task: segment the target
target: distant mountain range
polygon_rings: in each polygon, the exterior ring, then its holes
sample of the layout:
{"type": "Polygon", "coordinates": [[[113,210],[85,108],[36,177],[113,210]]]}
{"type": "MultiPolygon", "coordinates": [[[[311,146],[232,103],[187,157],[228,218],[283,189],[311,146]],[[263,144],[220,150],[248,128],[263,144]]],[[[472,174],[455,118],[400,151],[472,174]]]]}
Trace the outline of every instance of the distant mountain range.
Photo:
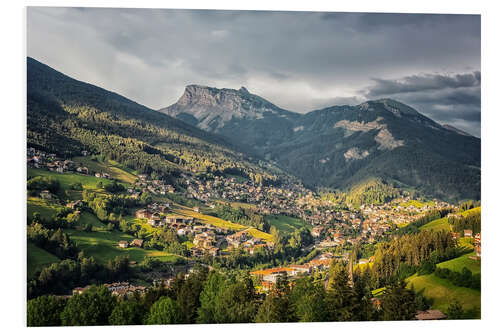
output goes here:
{"type": "Polygon", "coordinates": [[[244,86],[240,90],[220,89],[196,85],[188,85],[178,102],[159,111],[213,133],[222,135],[245,151],[275,163],[283,169],[302,179],[305,184],[312,187],[323,187],[346,190],[374,178],[400,188],[413,189],[427,195],[449,200],[480,199],[480,139],[448,125],[442,126],[409,106],[391,99],[370,101],[354,106],[334,106],[301,114],[285,110],[258,96],[250,93],[244,86]]]}

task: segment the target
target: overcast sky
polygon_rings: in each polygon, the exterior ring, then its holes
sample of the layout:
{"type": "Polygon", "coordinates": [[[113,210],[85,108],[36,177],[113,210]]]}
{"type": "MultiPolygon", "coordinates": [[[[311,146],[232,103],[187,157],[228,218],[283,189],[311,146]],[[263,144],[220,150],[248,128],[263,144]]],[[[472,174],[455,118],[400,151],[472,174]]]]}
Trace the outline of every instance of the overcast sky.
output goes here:
{"type": "Polygon", "coordinates": [[[72,77],[116,92],[153,109],[163,108],[176,102],[187,84],[199,84],[223,88],[239,88],[244,85],[250,92],[261,96],[283,108],[302,113],[336,104],[357,104],[369,99],[389,97],[406,103],[440,123],[447,123],[480,137],[481,88],[480,15],[439,15],[236,11],[210,11],[146,9],[49,8],[29,7],[27,16],[28,55],[72,77]]]}

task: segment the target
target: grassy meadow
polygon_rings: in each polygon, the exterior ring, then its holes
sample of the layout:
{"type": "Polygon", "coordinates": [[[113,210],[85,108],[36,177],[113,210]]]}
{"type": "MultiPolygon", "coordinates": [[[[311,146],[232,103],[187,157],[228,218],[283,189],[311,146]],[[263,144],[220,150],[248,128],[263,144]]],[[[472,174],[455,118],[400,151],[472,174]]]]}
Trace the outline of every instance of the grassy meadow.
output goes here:
{"type": "Polygon", "coordinates": [[[457,258],[447,261],[438,264],[437,266],[441,268],[447,268],[453,271],[462,272],[463,267],[467,267],[473,274],[481,273],[481,260],[475,260],[468,258],[474,254],[474,252],[469,252],[457,258]]]}
{"type": "Polygon", "coordinates": [[[409,289],[412,285],[416,292],[424,290],[423,294],[425,297],[433,300],[432,308],[438,309],[444,312],[446,312],[450,303],[455,299],[459,301],[465,311],[477,310],[476,317],[480,317],[481,297],[481,292],[479,291],[468,288],[455,286],[450,281],[436,277],[434,274],[420,276],[414,275],[407,279],[409,289]]]}
{"type": "Polygon", "coordinates": [[[188,207],[179,206],[173,210],[174,212],[181,215],[188,216],[195,218],[204,223],[210,224],[214,226],[219,227],[225,228],[236,231],[239,231],[247,229],[252,236],[264,239],[266,241],[272,241],[273,237],[269,234],[252,227],[250,227],[243,225],[224,220],[216,217],[199,213],[187,208],[188,207]]]}
{"type": "Polygon", "coordinates": [[[56,262],[60,262],[60,259],[45,250],[38,247],[29,241],[27,244],[27,274],[28,278],[32,278],[36,271],[40,271],[44,267],[56,262]]]}
{"type": "Polygon", "coordinates": [[[106,231],[102,230],[89,232],[71,229],[66,229],[65,232],[69,234],[71,238],[77,245],[79,249],[83,250],[86,256],[93,256],[99,263],[105,263],[117,256],[128,256],[131,261],[142,262],[146,256],[158,258],[163,261],[175,262],[179,256],[162,251],[144,249],[135,247],[123,248],[118,248],[118,242],[124,240],[129,242],[133,240],[133,236],[117,231],[106,231]]]}
{"type": "Polygon", "coordinates": [[[302,219],[291,217],[284,215],[271,215],[265,217],[266,221],[273,226],[275,226],[278,230],[286,232],[292,232],[303,227],[311,228],[311,225],[302,220],[302,219]]]}
{"type": "MultiPolygon", "coordinates": [[[[420,230],[428,230],[439,231],[443,230],[448,231],[452,231],[452,227],[451,226],[448,222],[448,218],[446,217],[442,217],[444,218],[437,219],[420,227],[420,230]]],[[[458,213],[466,218],[469,214],[477,212],[481,212],[481,207],[477,207],[463,212],[458,213]]]]}
{"type": "Polygon", "coordinates": [[[88,168],[90,173],[100,172],[100,173],[104,172],[109,174],[112,178],[125,183],[134,183],[137,177],[132,170],[125,168],[118,163],[114,161],[108,161],[104,162],[96,161],[92,160],[91,157],[76,157],[72,159],[77,163],[80,163],[88,168]]]}

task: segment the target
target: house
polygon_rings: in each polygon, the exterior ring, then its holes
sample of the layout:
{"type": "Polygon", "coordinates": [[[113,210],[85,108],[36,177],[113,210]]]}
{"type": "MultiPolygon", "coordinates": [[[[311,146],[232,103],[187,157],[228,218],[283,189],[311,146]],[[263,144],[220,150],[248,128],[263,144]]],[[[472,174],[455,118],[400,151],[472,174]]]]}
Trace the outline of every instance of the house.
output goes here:
{"type": "Polygon", "coordinates": [[[311,235],[314,237],[318,237],[320,236],[322,231],[323,231],[323,227],[319,226],[320,227],[314,227],[311,232],[311,235]]]}
{"type": "Polygon", "coordinates": [[[192,247],[191,250],[191,255],[195,257],[199,257],[203,256],[203,250],[200,248],[196,247],[192,247]]]}
{"type": "Polygon", "coordinates": [[[75,209],[83,206],[83,202],[81,200],[78,200],[71,202],[65,205],[68,207],[72,209],[75,209]]]}
{"type": "Polygon", "coordinates": [[[477,233],[474,238],[474,246],[475,252],[477,257],[481,257],[481,233],[477,233]]]}
{"type": "Polygon", "coordinates": [[[148,220],[148,224],[155,227],[158,226],[163,226],[164,224],[164,223],[161,219],[159,215],[159,214],[154,213],[148,220]]]}
{"type": "Polygon", "coordinates": [[[445,319],[447,318],[445,314],[443,314],[440,310],[434,309],[429,309],[431,310],[421,311],[417,311],[416,318],[418,320],[440,320],[445,319]]]}
{"type": "Polygon", "coordinates": [[[89,173],[89,171],[87,167],[79,167],[75,170],[80,173],[87,174],[89,173]]]}
{"type": "Polygon", "coordinates": [[[119,241],[118,246],[121,248],[127,248],[129,244],[127,243],[129,242],[125,241],[121,240],[123,241],[119,241]]]}
{"type": "Polygon", "coordinates": [[[363,264],[367,264],[369,263],[369,259],[360,259],[358,262],[358,264],[363,265],[363,264]]]}
{"type": "Polygon", "coordinates": [[[144,240],[140,239],[135,239],[130,243],[130,247],[131,246],[142,248],[144,240]]]}
{"type": "Polygon", "coordinates": [[[85,286],[87,287],[77,287],[73,289],[72,294],[74,295],[78,295],[76,294],[80,295],[85,292],[89,287],[90,289],[90,286],[85,286]]]}
{"type": "Polygon", "coordinates": [[[41,198],[46,199],[50,199],[52,198],[52,194],[47,190],[43,190],[42,192],[41,190],[40,196],[41,198]]]}
{"type": "Polygon", "coordinates": [[[462,232],[464,233],[464,237],[467,237],[472,238],[473,236],[473,231],[469,229],[466,229],[462,232]]]}
{"type": "Polygon", "coordinates": [[[209,254],[215,257],[216,256],[220,254],[220,249],[216,247],[210,247],[212,248],[208,248],[207,250],[209,254]]]}
{"type": "Polygon", "coordinates": [[[170,215],[172,216],[167,216],[165,219],[167,223],[171,224],[174,223],[184,223],[188,224],[193,222],[195,220],[191,217],[187,217],[179,215],[170,215]]]}

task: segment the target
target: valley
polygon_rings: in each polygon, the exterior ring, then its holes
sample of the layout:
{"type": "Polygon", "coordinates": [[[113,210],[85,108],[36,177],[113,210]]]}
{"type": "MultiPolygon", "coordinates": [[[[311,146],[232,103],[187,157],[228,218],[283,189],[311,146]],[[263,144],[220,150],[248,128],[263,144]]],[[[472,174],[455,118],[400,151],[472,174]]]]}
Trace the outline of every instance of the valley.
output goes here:
{"type": "Polygon", "coordinates": [[[233,322],[237,319],[205,319],[201,300],[217,295],[223,314],[231,302],[247,303],[252,312],[240,315],[248,321],[259,321],[274,298],[284,302],[311,302],[306,305],[324,304],[309,318],[296,313],[284,321],[312,320],[413,320],[420,311],[438,310],[450,318],[480,318],[481,207],[480,193],[480,140],[444,127],[402,103],[387,99],[371,101],[355,106],[336,106],[303,114],[286,111],[242,88],[238,90],[189,85],[177,103],[158,112],[98,87],[78,81],[28,57],[27,236],[27,288],[30,301],[52,296],[63,303],[95,291],[93,284],[126,303],[134,299],[146,300],[166,295],[183,305],[183,323],[233,322]],[[410,314],[394,314],[387,310],[392,297],[410,314]],[[339,309],[336,299],[344,298],[351,310],[339,309]],[[181,303],[190,298],[196,305],[181,303]]]}

